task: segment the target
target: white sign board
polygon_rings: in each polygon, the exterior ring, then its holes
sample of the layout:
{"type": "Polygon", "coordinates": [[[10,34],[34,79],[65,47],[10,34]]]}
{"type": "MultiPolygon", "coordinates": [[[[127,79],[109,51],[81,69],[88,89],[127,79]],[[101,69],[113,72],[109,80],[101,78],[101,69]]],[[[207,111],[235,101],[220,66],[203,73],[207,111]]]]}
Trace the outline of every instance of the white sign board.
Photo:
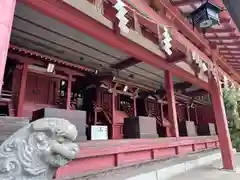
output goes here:
{"type": "Polygon", "coordinates": [[[95,125],[91,126],[91,140],[107,140],[108,138],[108,127],[106,126],[93,126],[95,125]]]}

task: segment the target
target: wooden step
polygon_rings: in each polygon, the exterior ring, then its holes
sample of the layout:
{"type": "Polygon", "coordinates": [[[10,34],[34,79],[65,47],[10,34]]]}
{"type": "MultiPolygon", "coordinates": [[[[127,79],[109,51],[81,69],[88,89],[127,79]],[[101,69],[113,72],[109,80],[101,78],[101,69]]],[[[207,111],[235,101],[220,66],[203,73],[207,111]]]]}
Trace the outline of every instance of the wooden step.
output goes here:
{"type": "Polygon", "coordinates": [[[13,105],[12,101],[8,103],[8,108],[9,116],[13,116],[12,117],[16,116],[16,110],[13,106],[13,105]]]}

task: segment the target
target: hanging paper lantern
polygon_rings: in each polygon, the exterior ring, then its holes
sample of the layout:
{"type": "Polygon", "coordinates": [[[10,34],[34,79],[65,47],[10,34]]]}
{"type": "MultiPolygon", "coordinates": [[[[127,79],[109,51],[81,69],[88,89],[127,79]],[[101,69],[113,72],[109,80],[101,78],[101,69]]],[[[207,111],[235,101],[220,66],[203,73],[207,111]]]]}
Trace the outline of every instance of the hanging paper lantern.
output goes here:
{"type": "Polygon", "coordinates": [[[117,0],[117,2],[114,6],[114,7],[117,11],[117,12],[116,16],[119,21],[118,27],[121,28],[119,29],[126,33],[127,33],[131,30],[127,27],[127,24],[129,21],[125,16],[127,13],[128,12],[125,7],[126,6],[124,2],[121,0],[117,0]]]}

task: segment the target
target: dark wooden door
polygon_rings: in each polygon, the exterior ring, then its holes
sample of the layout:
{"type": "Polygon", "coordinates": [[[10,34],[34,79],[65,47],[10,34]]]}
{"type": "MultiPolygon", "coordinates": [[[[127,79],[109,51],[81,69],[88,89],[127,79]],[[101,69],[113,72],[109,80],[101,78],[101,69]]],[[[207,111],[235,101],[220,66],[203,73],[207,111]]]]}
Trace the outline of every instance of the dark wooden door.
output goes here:
{"type": "Polygon", "coordinates": [[[41,75],[32,73],[29,73],[28,75],[26,87],[25,101],[29,103],[38,104],[47,104],[54,105],[55,101],[56,92],[57,84],[57,80],[53,78],[46,76],[41,75]]]}
{"type": "Polygon", "coordinates": [[[35,97],[35,90],[37,79],[37,75],[33,74],[34,73],[29,73],[27,77],[26,89],[25,94],[25,102],[30,103],[34,103],[35,97]]]}
{"type": "Polygon", "coordinates": [[[32,112],[42,108],[49,107],[59,107],[56,105],[57,87],[58,89],[57,83],[59,82],[58,79],[38,74],[34,73],[28,73],[26,88],[25,95],[24,108],[23,113],[25,117],[32,117],[32,112]]]}
{"type": "Polygon", "coordinates": [[[48,101],[51,96],[53,96],[49,93],[50,91],[50,78],[46,76],[44,76],[38,75],[36,80],[35,95],[34,103],[37,104],[48,104],[48,101]]]}

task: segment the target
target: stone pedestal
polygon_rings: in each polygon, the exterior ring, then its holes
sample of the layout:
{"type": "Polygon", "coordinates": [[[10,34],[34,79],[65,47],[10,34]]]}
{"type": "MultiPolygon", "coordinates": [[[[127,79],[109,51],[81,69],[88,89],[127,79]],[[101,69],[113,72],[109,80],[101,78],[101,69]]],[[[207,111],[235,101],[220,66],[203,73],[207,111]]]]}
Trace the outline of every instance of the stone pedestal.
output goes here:
{"type": "Polygon", "coordinates": [[[152,117],[148,117],[138,116],[139,117],[135,117],[125,118],[124,121],[123,130],[124,138],[128,139],[133,138],[156,138],[158,137],[156,123],[156,119],[152,117]]]}
{"type": "Polygon", "coordinates": [[[53,117],[66,119],[71,123],[75,125],[78,131],[78,136],[75,141],[79,142],[88,140],[87,139],[86,132],[86,111],[74,110],[70,110],[51,108],[44,108],[33,112],[32,122],[34,120],[46,117],[53,117]]]}

